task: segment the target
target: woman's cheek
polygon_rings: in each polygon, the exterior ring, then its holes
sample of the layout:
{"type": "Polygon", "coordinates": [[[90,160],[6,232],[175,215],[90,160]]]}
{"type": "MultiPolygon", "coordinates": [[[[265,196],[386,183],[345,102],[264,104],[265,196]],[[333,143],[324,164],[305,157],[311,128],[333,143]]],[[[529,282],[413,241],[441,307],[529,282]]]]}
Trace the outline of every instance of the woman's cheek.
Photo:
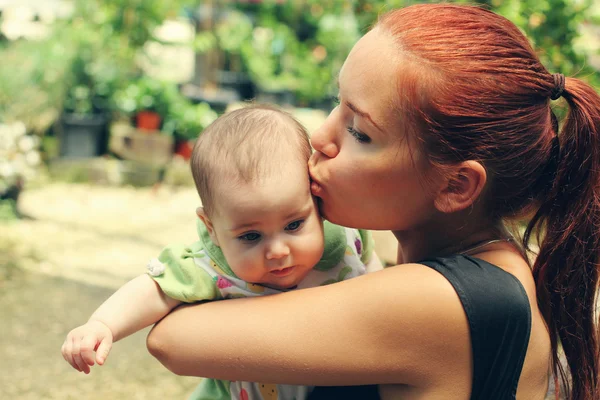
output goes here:
{"type": "Polygon", "coordinates": [[[335,186],[341,189],[343,188],[347,190],[347,188],[358,184],[362,180],[361,176],[364,172],[356,166],[360,163],[356,158],[352,158],[345,155],[340,158],[338,164],[331,170],[331,179],[335,184],[335,186]]]}

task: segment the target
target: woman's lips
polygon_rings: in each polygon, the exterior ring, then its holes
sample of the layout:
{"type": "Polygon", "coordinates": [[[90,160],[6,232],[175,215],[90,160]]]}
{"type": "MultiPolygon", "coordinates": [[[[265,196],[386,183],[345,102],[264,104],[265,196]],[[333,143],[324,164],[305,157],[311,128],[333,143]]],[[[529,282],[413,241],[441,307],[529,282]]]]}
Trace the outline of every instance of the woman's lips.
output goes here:
{"type": "Polygon", "coordinates": [[[318,196],[322,195],[323,191],[323,189],[320,184],[313,180],[311,183],[311,191],[314,196],[318,196]]]}
{"type": "Polygon", "coordinates": [[[315,178],[313,174],[309,172],[309,173],[311,180],[311,191],[314,196],[318,196],[323,193],[324,190],[320,183],[318,179],[315,178]]]}

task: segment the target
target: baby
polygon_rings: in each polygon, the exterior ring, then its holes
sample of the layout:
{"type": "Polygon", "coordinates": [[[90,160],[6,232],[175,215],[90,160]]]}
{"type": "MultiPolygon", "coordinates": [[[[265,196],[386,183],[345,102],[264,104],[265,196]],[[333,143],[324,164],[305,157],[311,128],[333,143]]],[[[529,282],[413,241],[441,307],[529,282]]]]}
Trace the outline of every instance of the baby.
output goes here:
{"type": "MultiPolygon", "coordinates": [[[[191,159],[192,172],[203,207],[197,208],[199,240],[189,246],[172,245],[164,249],[157,259],[150,260],[147,272],[124,285],[95,311],[87,323],[71,331],[62,347],[63,356],[74,368],[87,374],[95,363],[103,365],[114,342],[156,322],[181,303],[275,294],[290,290],[329,284],[364,274],[368,263],[377,268],[378,261],[372,250],[372,240],[368,232],[337,226],[321,220],[311,192],[307,164],[311,149],[306,131],[291,115],[267,106],[251,106],[225,114],[207,127],[197,140],[191,159]]],[[[311,388],[301,386],[234,382],[204,379],[191,398],[196,399],[304,399],[311,388]]]]}

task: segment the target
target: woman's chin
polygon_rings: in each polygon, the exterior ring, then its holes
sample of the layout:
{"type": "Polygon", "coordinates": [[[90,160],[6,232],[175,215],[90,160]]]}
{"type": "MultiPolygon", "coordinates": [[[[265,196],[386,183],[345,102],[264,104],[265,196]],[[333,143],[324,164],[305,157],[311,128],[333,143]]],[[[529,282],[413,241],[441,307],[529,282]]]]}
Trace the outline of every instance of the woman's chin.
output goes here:
{"type": "Polygon", "coordinates": [[[315,197],[316,206],[317,206],[320,216],[324,219],[328,221],[333,223],[333,221],[331,221],[329,214],[328,216],[327,208],[323,199],[319,197],[315,197]]]}
{"type": "Polygon", "coordinates": [[[350,227],[349,225],[345,224],[345,218],[340,218],[341,216],[332,211],[336,208],[329,209],[328,204],[332,204],[326,202],[321,198],[317,198],[317,204],[319,212],[322,218],[330,222],[331,223],[343,226],[350,227]]]}
{"type": "Polygon", "coordinates": [[[318,198],[317,203],[321,217],[331,223],[349,228],[377,230],[391,230],[388,220],[378,222],[372,219],[364,219],[358,218],[361,214],[357,211],[353,211],[346,208],[342,209],[339,207],[334,207],[331,203],[318,198]]]}

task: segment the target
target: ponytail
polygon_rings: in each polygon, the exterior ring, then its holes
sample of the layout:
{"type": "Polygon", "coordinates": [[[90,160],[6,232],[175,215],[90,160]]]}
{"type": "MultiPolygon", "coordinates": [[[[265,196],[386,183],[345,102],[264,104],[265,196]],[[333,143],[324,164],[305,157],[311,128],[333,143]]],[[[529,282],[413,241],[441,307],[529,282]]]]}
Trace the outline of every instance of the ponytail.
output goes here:
{"type": "Polygon", "coordinates": [[[540,207],[528,226],[524,236],[524,244],[526,249],[532,232],[544,232],[541,240],[539,253],[533,267],[539,306],[548,327],[551,341],[555,379],[561,378],[568,400],[591,400],[600,399],[599,371],[600,367],[600,335],[596,306],[599,282],[600,246],[600,96],[587,84],[577,79],[568,78],[563,96],[570,108],[563,127],[556,140],[557,147],[554,180],[541,203],[540,207]],[[566,379],[567,375],[558,357],[559,342],[563,349],[571,379],[566,379]]]}
{"type": "Polygon", "coordinates": [[[598,316],[595,311],[598,288],[600,256],[600,96],[588,85],[578,79],[565,79],[562,74],[549,75],[527,39],[514,24],[503,17],[481,8],[451,4],[419,4],[393,11],[381,17],[376,25],[391,35],[397,43],[398,52],[406,60],[418,60],[418,66],[399,67],[399,108],[414,127],[415,137],[431,165],[441,168],[468,160],[476,160],[484,165],[490,178],[484,200],[492,218],[510,220],[536,212],[525,232],[524,243],[526,250],[532,232],[538,233],[540,249],[533,268],[539,307],[548,327],[551,343],[555,375],[563,377],[568,400],[600,400],[598,316]],[[549,100],[561,97],[568,103],[569,111],[561,130],[548,104],[549,100]],[[559,345],[563,348],[571,380],[564,379],[566,375],[558,358],[559,345]]]}

